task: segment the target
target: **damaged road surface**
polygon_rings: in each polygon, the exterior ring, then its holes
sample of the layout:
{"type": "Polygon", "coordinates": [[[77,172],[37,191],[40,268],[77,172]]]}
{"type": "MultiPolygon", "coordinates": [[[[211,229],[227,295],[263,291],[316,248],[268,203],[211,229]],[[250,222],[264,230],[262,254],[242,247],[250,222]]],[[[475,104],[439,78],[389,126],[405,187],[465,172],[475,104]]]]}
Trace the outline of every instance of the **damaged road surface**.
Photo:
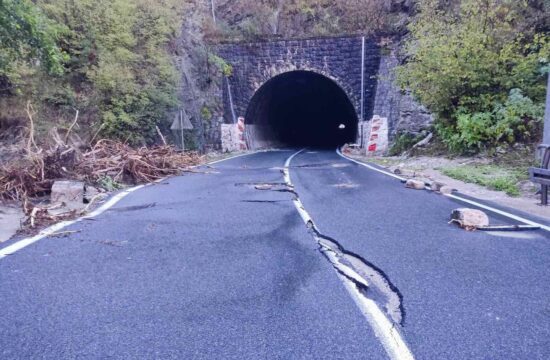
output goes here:
{"type": "MultiPolygon", "coordinates": [[[[374,300],[387,319],[397,327],[411,354],[418,359],[550,359],[550,322],[548,316],[550,301],[550,283],[545,277],[550,271],[550,250],[548,233],[541,230],[515,233],[478,231],[468,232],[448,223],[451,210],[465,205],[433,192],[411,190],[404,187],[399,180],[361,166],[341,157],[333,151],[313,153],[299,152],[289,164],[291,179],[303,207],[314,222],[319,242],[331,252],[335,252],[342,263],[355,270],[367,283],[364,295],[374,300]],[[353,164],[348,166],[326,168],[322,173],[312,171],[302,165],[322,162],[353,164]],[[356,188],[334,187],[342,183],[359,184],[356,188]]],[[[507,218],[490,215],[490,223],[497,225],[512,225],[507,218]]]]}
{"type": "Polygon", "coordinates": [[[46,238],[0,260],[0,302],[2,309],[0,320],[0,359],[103,359],[185,359],[354,358],[387,359],[384,349],[328,263],[318,252],[318,247],[301,221],[292,203],[293,193],[287,190],[280,169],[291,152],[257,153],[213,165],[218,174],[188,174],[168,180],[169,185],[152,185],[136,191],[92,221],[81,221],[64,230],[81,230],[66,237],[46,238]]]}
{"type": "MultiPolygon", "coordinates": [[[[541,230],[515,236],[493,232],[466,232],[447,222],[451,210],[458,207],[451,199],[433,193],[405,189],[400,182],[339,157],[334,151],[273,151],[234,158],[213,165],[214,172],[189,174],[137,190],[91,221],[80,221],[63,229],[65,236],[44,238],[0,260],[0,359],[42,358],[47,359],[100,358],[219,359],[546,359],[550,357],[548,309],[550,286],[545,276],[550,270],[549,240],[541,230]]],[[[504,219],[491,218],[491,224],[507,224],[504,219]]],[[[16,238],[1,247],[18,243],[16,238]]]]}

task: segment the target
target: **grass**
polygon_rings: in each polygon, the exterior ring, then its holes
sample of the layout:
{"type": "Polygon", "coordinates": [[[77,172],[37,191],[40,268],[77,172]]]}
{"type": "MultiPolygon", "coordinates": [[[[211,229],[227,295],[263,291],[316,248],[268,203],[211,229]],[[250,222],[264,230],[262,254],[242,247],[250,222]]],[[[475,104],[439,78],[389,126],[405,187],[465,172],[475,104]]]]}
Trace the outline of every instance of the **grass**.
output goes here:
{"type": "Polygon", "coordinates": [[[518,187],[518,182],[528,179],[528,174],[526,168],[508,167],[504,167],[496,165],[464,165],[457,167],[439,169],[445,175],[458,180],[483,186],[494,190],[503,191],[507,194],[515,197],[520,195],[520,190],[518,187]]]}
{"type": "MultiPolygon", "coordinates": [[[[367,161],[377,164],[377,165],[386,166],[386,167],[395,165],[399,164],[402,160],[400,159],[381,157],[368,157],[367,161]]],[[[360,159],[365,160],[365,158],[364,157],[360,157],[360,159]]]]}
{"type": "Polygon", "coordinates": [[[108,176],[104,176],[98,181],[98,185],[102,188],[108,191],[113,191],[118,190],[124,188],[124,185],[116,181],[110,176],[106,175],[108,176]]]}

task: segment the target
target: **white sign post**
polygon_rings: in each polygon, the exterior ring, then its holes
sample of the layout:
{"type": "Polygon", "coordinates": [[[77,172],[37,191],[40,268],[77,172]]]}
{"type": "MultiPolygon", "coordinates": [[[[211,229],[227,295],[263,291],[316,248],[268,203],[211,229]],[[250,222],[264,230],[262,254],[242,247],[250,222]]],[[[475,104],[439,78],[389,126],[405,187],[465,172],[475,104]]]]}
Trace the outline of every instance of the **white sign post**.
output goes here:
{"type": "Polygon", "coordinates": [[[191,122],[184,109],[182,109],[177,113],[171,126],[171,131],[178,131],[180,136],[181,143],[180,144],[182,150],[185,150],[184,135],[184,130],[191,130],[194,128],[191,122]]]}
{"type": "Polygon", "coordinates": [[[545,150],[550,147],[550,72],[548,75],[547,91],[546,98],[545,112],[543,128],[543,139],[542,144],[539,145],[538,152],[538,156],[542,156],[545,150]]]}

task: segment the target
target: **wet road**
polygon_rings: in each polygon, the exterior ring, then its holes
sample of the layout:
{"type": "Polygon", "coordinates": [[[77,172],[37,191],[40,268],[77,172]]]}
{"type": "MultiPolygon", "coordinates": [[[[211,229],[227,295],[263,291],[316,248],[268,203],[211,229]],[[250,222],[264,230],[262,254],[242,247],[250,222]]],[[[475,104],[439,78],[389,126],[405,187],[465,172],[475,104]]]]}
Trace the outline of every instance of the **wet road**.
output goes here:
{"type": "MultiPolygon", "coordinates": [[[[549,237],[541,231],[513,235],[464,232],[447,223],[451,209],[464,205],[429,192],[404,189],[399,181],[350,162],[331,151],[304,151],[293,158],[288,171],[294,186],[289,188],[281,171],[293,150],[253,154],[221,162],[199,174],[189,174],[138,190],[92,220],[82,220],[65,229],[79,231],[64,237],[47,237],[0,260],[0,359],[192,358],[297,358],[372,359],[407,358],[408,353],[419,359],[546,359],[550,357],[550,283],[546,279],[550,266],[549,237]],[[314,230],[307,228],[293,201],[298,198],[315,224],[314,230]],[[390,336],[400,335],[407,349],[396,349],[380,321],[391,324],[390,336]]],[[[491,218],[494,223],[508,222],[503,218],[491,218]]]]}

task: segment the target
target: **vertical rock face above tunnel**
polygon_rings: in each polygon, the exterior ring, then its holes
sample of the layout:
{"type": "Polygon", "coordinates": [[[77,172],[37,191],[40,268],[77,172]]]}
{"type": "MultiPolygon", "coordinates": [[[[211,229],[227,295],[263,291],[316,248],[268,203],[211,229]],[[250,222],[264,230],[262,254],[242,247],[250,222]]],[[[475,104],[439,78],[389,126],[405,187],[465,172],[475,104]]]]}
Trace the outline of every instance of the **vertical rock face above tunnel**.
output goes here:
{"type": "Polygon", "coordinates": [[[224,86],[224,115],[226,123],[232,123],[234,119],[233,112],[237,117],[245,116],[251,101],[258,90],[271,79],[282,74],[295,71],[307,71],[321,75],[331,80],[341,88],[346,95],[358,118],[363,112],[365,121],[371,117],[376,87],[376,77],[380,60],[380,51],[375,39],[367,38],[364,45],[361,36],[352,36],[348,37],[322,38],[293,40],[282,40],[248,43],[232,43],[218,45],[215,50],[219,56],[232,65],[233,69],[232,75],[228,78],[229,86],[224,86]],[[362,70],[363,51],[364,49],[364,67],[362,70]]]}

